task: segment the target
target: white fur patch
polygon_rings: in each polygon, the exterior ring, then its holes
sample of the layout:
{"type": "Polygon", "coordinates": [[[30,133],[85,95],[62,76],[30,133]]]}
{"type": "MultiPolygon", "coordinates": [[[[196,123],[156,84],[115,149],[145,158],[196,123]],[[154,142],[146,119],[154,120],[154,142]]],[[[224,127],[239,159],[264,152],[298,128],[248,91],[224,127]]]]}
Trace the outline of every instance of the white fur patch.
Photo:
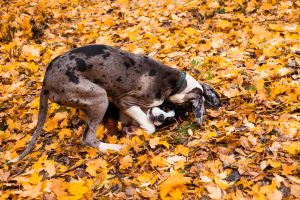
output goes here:
{"type": "MultiPolygon", "coordinates": [[[[164,117],[164,119],[168,118],[169,117],[173,117],[175,116],[175,112],[173,111],[166,112],[162,110],[158,107],[155,107],[151,109],[151,113],[154,117],[155,118],[156,118],[161,115],[165,116],[164,117]]],[[[153,121],[154,125],[159,126],[163,124],[162,122],[154,121],[154,123],[153,121]]],[[[150,113],[147,114],[150,115],[150,113]]],[[[148,117],[149,119],[149,116],[148,117]]]]}
{"type": "Polygon", "coordinates": [[[159,101],[154,101],[153,103],[148,106],[150,107],[155,107],[161,105],[163,102],[163,100],[157,100],[159,101]]]}
{"type": "Polygon", "coordinates": [[[98,147],[99,151],[104,152],[106,152],[108,150],[113,150],[118,152],[124,147],[126,146],[124,145],[116,144],[112,144],[100,142],[99,146],[98,147]]]}
{"type": "Polygon", "coordinates": [[[181,92],[177,94],[173,95],[169,97],[169,100],[174,103],[179,103],[179,104],[184,102],[184,100],[183,99],[186,94],[195,88],[200,88],[202,91],[203,93],[203,89],[201,85],[201,84],[198,83],[198,81],[196,81],[193,77],[188,74],[186,74],[187,87],[181,92]]]}
{"type": "Polygon", "coordinates": [[[147,117],[146,113],[142,111],[140,107],[136,106],[133,106],[123,112],[132,118],[139,123],[140,127],[146,131],[147,133],[152,134],[155,132],[155,127],[154,125],[148,117],[147,117]]]}

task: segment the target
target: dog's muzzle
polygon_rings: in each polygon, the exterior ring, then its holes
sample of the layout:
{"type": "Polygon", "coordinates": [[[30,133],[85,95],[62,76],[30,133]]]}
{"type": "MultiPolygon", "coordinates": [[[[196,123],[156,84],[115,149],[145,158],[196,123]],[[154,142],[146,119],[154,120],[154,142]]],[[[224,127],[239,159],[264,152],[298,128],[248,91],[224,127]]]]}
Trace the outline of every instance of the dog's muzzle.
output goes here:
{"type": "Polygon", "coordinates": [[[175,117],[175,112],[173,110],[168,112],[166,112],[157,107],[150,108],[147,114],[149,119],[155,126],[159,126],[163,124],[165,122],[170,120],[175,117]]]}

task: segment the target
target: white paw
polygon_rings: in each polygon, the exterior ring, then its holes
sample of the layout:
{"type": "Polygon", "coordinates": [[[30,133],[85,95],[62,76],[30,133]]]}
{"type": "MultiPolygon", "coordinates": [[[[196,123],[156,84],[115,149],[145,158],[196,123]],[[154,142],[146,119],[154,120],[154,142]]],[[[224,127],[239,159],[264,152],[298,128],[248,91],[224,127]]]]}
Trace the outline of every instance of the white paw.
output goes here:
{"type": "Polygon", "coordinates": [[[101,141],[98,147],[99,151],[104,152],[106,152],[108,150],[113,150],[119,152],[124,146],[125,148],[125,145],[115,144],[103,143],[101,141]]]}
{"type": "Polygon", "coordinates": [[[150,125],[150,123],[145,126],[140,127],[142,128],[149,134],[153,134],[154,133],[156,129],[155,130],[155,125],[151,123],[150,125]]]}

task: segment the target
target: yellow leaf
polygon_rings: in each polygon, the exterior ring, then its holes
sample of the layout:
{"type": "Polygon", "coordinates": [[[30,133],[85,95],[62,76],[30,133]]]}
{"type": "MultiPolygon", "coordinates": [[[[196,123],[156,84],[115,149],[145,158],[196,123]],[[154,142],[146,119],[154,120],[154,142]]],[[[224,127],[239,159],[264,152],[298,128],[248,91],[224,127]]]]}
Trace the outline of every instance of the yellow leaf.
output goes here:
{"type": "Polygon", "coordinates": [[[150,185],[151,184],[150,181],[153,175],[150,173],[146,173],[146,172],[141,175],[137,177],[137,180],[141,183],[141,187],[150,185]]]}
{"type": "Polygon", "coordinates": [[[133,160],[131,156],[130,155],[126,155],[126,156],[120,159],[120,169],[126,169],[132,167],[132,164],[133,160]]]}
{"type": "Polygon", "coordinates": [[[151,148],[155,148],[158,144],[160,139],[159,137],[155,137],[155,138],[149,140],[149,144],[151,148]]]}
{"type": "Polygon", "coordinates": [[[56,113],[53,118],[48,119],[45,125],[45,128],[44,129],[48,132],[52,131],[58,128],[59,126],[59,122],[66,118],[67,118],[68,113],[66,112],[58,112],[60,113],[56,113]]]}
{"type": "Polygon", "coordinates": [[[59,121],[58,123],[57,119],[55,119],[51,118],[53,119],[48,119],[45,125],[44,130],[48,132],[50,132],[56,129],[57,127],[58,129],[59,121]]]}
{"type": "Polygon", "coordinates": [[[41,182],[39,181],[41,181],[43,177],[38,175],[38,173],[39,172],[35,171],[31,174],[30,180],[29,178],[29,182],[32,184],[36,184],[35,185],[39,183],[41,182]]]}
{"type": "Polygon", "coordinates": [[[218,20],[217,24],[216,25],[217,28],[224,29],[232,28],[233,27],[231,22],[230,22],[226,20],[218,20]]]}
{"type": "Polygon", "coordinates": [[[137,158],[138,162],[134,164],[136,165],[134,166],[137,166],[143,163],[147,160],[148,156],[145,154],[141,156],[140,156],[137,158]]]}
{"type": "Polygon", "coordinates": [[[112,17],[108,16],[104,16],[102,20],[103,25],[101,26],[102,30],[106,30],[107,29],[111,26],[112,26],[116,23],[114,19],[112,17]]]}
{"type": "Polygon", "coordinates": [[[261,5],[261,9],[264,10],[269,10],[273,8],[272,4],[268,3],[264,3],[261,5]]]}
{"type": "Polygon", "coordinates": [[[37,98],[33,98],[35,99],[30,103],[31,108],[38,108],[39,106],[39,102],[40,98],[38,96],[37,98]]]}
{"type": "Polygon", "coordinates": [[[206,188],[209,194],[208,194],[211,199],[221,199],[222,195],[222,192],[220,188],[219,187],[209,186],[204,187],[206,188]]]}
{"type": "Polygon", "coordinates": [[[16,124],[12,119],[8,118],[6,121],[7,124],[9,129],[14,129],[16,125],[16,124]]]}
{"type": "Polygon", "coordinates": [[[182,190],[179,188],[177,188],[173,190],[168,194],[170,195],[172,200],[181,200],[182,198],[182,190]]]}
{"type": "Polygon", "coordinates": [[[294,155],[298,152],[300,151],[300,141],[296,141],[298,142],[293,142],[289,144],[284,145],[283,144],[282,149],[286,151],[290,154],[294,155]]]}
{"type": "Polygon", "coordinates": [[[189,150],[188,148],[182,145],[178,145],[178,147],[177,145],[174,151],[174,153],[178,155],[179,154],[183,155],[184,156],[188,156],[189,150]]]}
{"type": "Polygon", "coordinates": [[[26,135],[25,137],[19,140],[18,141],[13,147],[14,150],[21,149],[19,148],[24,148],[27,143],[31,138],[31,136],[30,135],[26,135]]]}
{"type": "Polygon", "coordinates": [[[31,62],[28,66],[27,64],[27,69],[31,70],[33,72],[37,72],[39,70],[39,66],[37,65],[33,62],[31,62]]]}
{"type": "Polygon", "coordinates": [[[107,180],[113,177],[113,175],[108,175],[107,170],[102,170],[100,174],[98,175],[96,180],[95,181],[92,185],[97,185],[97,188],[98,190],[102,188],[102,187],[107,185],[108,183],[109,185],[109,180],[107,180]]]}
{"type": "Polygon", "coordinates": [[[202,136],[207,139],[214,138],[218,136],[217,133],[218,132],[213,131],[209,131],[207,132],[202,136]]]}
{"type": "Polygon", "coordinates": [[[82,198],[85,193],[88,192],[89,189],[85,186],[84,187],[84,182],[80,182],[76,181],[78,182],[73,182],[69,183],[68,191],[73,195],[76,196],[73,198],[78,199],[82,198]]]}
{"type": "Polygon", "coordinates": [[[131,146],[135,149],[134,150],[138,152],[140,148],[144,143],[144,140],[141,140],[139,136],[135,136],[131,139],[130,146],[131,146]]]}
{"type": "Polygon", "coordinates": [[[137,180],[142,184],[139,186],[144,187],[146,187],[150,185],[153,185],[156,181],[158,179],[158,175],[154,175],[151,173],[145,173],[147,172],[144,173],[141,175],[137,177],[137,180]]]}
{"type": "Polygon", "coordinates": [[[92,176],[96,176],[97,174],[97,170],[100,168],[104,169],[105,168],[106,168],[108,164],[107,163],[104,159],[100,158],[93,160],[87,163],[86,166],[87,164],[86,172],[87,172],[92,176]]]}
{"type": "Polygon", "coordinates": [[[185,33],[190,36],[197,35],[198,35],[198,31],[196,29],[189,27],[185,29],[185,33]]]}
{"type": "Polygon", "coordinates": [[[300,185],[296,184],[292,184],[294,185],[291,185],[291,194],[295,196],[296,198],[300,198],[300,185]]]}
{"type": "Polygon", "coordinates": [[[55,175],[56,171],[55,166],[55,162],[51,160],[45,160],[44,165],[45,163],[45,169],[49,174],[50,177],[54,175],[55,175]]]}
{"type": "Polygon", "coordinates": [[[168,163],[168,162],[160,156],[154,156],[151,160],[151,166],[153,167],[160,166],[158,167],[163,167],[169,164],[168,163]]]}
{"type": "Polygon", "coordinates": [[[215,177],[214,180],[218,187],[219,187],[224,190],[225,190],[229,187],[229,183],[224,180],[220,179],[217,177],[215,177]]]}
{"type": "Polygon", "coordinates": [[[20,195],[22,197],[30,197],[31,199],[35,199],[42,194],[42,190],[43,184],[44,183],[40,182],[36,185],[24,185],[23,188],[24,186],[23,190],[20,195]]]}
{"type": "Polygon", "coordinates": [[[103,138],[103,137],[105,133],[105,126],[102,124],[101,123],[98,127],[97,131],[96,132],[97,138],[99,138],[99,139],[103,138]]]}
{"type": "Polygon", "coordinates": [[[277,161],[269,160],[268,159],[268,163],[274,168],[277,168],[281,167],[281,163],[277,161]]]}
{"type": "Polygon", "coordinates": [[[72,130],[65,128],[63,129],[61,129],[58,134],[59,135],[59,139],[63,139],[67,136],[68,139],[72,134],[72,130]]]}
{"type": "Polygon", "coordinates": [[[165,146],[168,150],[170,145],[168,142],[164,141],[160,141],[159,144],[165,146]]]}
{"type": "Polygon", "coordinates": [[[40,56],[40,50],[37,46],[31,45],[24,45],[22,48],[20,57],[26,60],[27,61],[31,61],[31,60],[35,61],[39,61],[38,60],[40,56]]]}
{"type": "Polygon", "coordinates": [[[87,157],[92,158],[96,156],[96,154],[97,156],[99,152],[98,151],[96,148],[89,148],[85,151],[87,151],[87,157]]]}
{"type": "Polygon", "coordinates": [[[239,95],[240,93],[240,91],[236,88],[229,88],[231,89],[224,90],[223,93],[226,97],[231,98],[239,95]]]}
{"type": "Polygon", "coordinates": [[[167,195],[173,192],[177,189],[179,189],[180,190],[172,194],[174,195],[175,194],[176,196],[174,198],[179,196],[179,192],[181,196],[182,191],[183,193],[184,187],[183,188],[181,187],[186,185],[184,184],[190,183],[191,179],[187,177],[184,177],[184,175],[174,171],[163,183],[159,185],[160,191],[160,196],[163,200],[167,198],[167,195]]]}
{"type": "Polygon", "coordinates": [[[168,142],[159,140],[162,138],[158,137],[154,137],[156,138],[150,139],[149,144],[151,148],[155,148],[157,145],[162,145],[169,149],[169,145],[170,146],[168,142]]]}
{"type": "Polygon", "coordinates": [[[156,175],[150,180],[150,184],[153,185],[157,180],[158,179],[158,175],[156,175]]]}
{"type": "Polygon", "coordinates": [[[61,141],[58,140],[54,141],[54,142],[50,144],[45,147],[45,150],[49,151],[52,150],[57,149],[59,144],[61,141]]]}
{"type": "Polygon", "coordinates": [[[51,190],[56,196],[61,198],[62,197],[66,196],[67,194],[66,190],[68,185],[66,183],[63,179],[53,179],[51,183],[52,183],[51,186],[51,190]]]}
{"type": "Polygon", "coordinates": [[[270,24],[268,25],[270,30],[277,31],[284,31],[284,27],[280,25],[276,24],[270,24]]]}

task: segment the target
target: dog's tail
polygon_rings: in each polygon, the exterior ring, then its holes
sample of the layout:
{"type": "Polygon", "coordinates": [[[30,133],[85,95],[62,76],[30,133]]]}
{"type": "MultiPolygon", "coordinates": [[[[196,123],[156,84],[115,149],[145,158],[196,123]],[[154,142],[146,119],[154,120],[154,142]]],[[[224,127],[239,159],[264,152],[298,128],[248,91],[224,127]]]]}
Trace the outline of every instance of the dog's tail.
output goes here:
{"type": "Polygon", "coordinates": [[[26,148],[22,153],[21,155],[20,155],[16,158],[7,162],[8,165],[15,163],[19,161],[29,154],[34,147],[38,137],[39,137],[42,132],[44,124],[46,119],[48,107],[48,91],[45,90],[44,85],[43,85],[40,96],[40,101],[38,119],[37,126],[29,143],[26,148]]]}

